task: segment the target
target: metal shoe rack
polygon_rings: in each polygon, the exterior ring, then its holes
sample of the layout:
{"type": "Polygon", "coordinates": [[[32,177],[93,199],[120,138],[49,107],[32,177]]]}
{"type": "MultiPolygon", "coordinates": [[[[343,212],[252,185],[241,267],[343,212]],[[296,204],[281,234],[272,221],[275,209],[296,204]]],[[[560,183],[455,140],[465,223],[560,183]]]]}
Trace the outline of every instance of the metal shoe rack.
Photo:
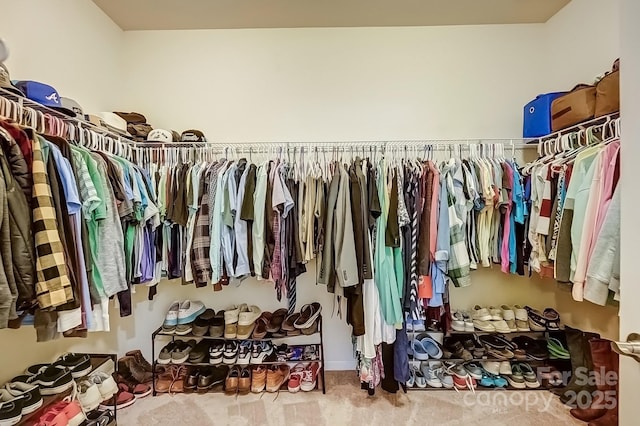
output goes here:
{"type": "MultiPolygon", "coordinates": [[[[324,345],[323,338],[323,327],[322,314],[318,318],[318,332],[308,335],[304,335],[255,339],[252,338],[244,339],[204,336],[195,336],[190,333],[186,335],[179,335],[163,332],[161,326],[152,333],[153,384],[153,396],[157,395],[156,387],[157,367],[162,365],[157,362],[156,351],[156,340],[164,339],[166,345],[169,341],[182,340],[186,341],[192,339],[198,341],[202,340],[221,341],[236,341],[240,342],[247,341],[255,342],[266,341],[271,342],[275,347],[279,344],[285,343],[290,346],[302,347],[311,346],[318,346],[320,358],[316,360],[299,360],[279,361],[243,364],[219,364],[215,365],[207,363],[194,363],[186,362],[178,364],[167,364],[191,367],[206,367],[227,366],[230,368],[236,365],[244,367],[250,367],[258,365],[268,366],[273,365],[288,364],[291,368],[296,364],[316,361],[320,363],[320,367],[318,375],[319,379],[317,384],[317,388],[321,389],[323,394],[326,394],[324,345]]],[[[215,386],[203,393],[222,393],[221,386],[215,386]]],[[[183,393],[201,393],[203,392],[187,391],[183,393]]]]}
{"type": "MultiPolygon", "coordinates": [[[[481,335],[499,335],[509,340],[516,336],[527,335],[533,338],[536,336],[542,336],[546,342],[548,337],[554,337],[559,339],[566,344],[565,334],[563,329],[558,330],[534,331],[526,331],[506,333],[480,331],[478,330],[472,332],[452,331],[448,333],[444,333],[440,331],[407,331],[410,346],[417,335],[423,334],[427,334],[442,344],[444,339],[450,338],[463,335],[472,335],[474,341],[478,341],[477,337],[481,335]]],[[[414,359],[413,355],[409,354],[409,363],[420,367],[420,362],[430,362],[435,361],[462,364],[470,362],[485,362],[489,361],[500,362],[504,361],[513,362],[521,362],[530,364],[535,369],[541,367],[554,367],[564,374],[571,371],[571,361],[568,359],[563,359],[547,358],[543,360],[527,359],[528,360],[503,359],[487,356],[465,360],[456,358],[448,358],[421,360],[414,359]]],[[[483,390],[496,390],[533,391],[550,390],[555,387],[541,382],[541,386],[536,388],[515,389],[510,385],[505,388],[483,387],[478,384],[474,391],[483,390]]],[[[415,391],[436,391],[453,390],[455,389],[437,388],[427,386],[426,388],[412,387],[407,387],[408,390],[415,391]]],[[[466,391],[470,389],[458,389],[461,391],[466,391]]]]}

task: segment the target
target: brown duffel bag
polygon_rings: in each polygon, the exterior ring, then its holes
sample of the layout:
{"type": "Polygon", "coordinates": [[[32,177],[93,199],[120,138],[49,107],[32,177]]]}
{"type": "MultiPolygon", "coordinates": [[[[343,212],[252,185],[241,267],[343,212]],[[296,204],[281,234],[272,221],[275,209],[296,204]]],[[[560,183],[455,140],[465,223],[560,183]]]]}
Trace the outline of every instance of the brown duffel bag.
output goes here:
{"type": "Polygon", "coordinates": [[[596,94],[595,117],[598,117],[620,111],[619,65],[619,60],[616,60],[612,68],[612,72],[607,73],[596,85],[596,94]]]}
{"type": "Polygon", "coordinates": [[[591,119],[595,117],[596,94],[596,87],[582,84],[575,87],[567,94],[557,98],[551,103],[552,131],[558,131],[577,124],[591,119]]]}

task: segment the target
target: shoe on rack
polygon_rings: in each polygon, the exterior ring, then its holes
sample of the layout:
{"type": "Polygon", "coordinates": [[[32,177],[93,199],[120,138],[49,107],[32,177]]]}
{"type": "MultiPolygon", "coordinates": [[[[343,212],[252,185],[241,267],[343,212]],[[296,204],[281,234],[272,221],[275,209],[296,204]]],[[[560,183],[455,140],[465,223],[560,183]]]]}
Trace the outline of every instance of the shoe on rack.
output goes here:
{"type": "Polygon", "coordinates": [[[464,364],[464,367],[467,371],[470,377],[476,380],[480,380],[482,379],[482,375],[484,370],[482,369],[481,365],[475,362],[468,362],[464,364]]]}
{"type": "Polygon", "coordinates": [[[223,363],[228,365],[235,364],[238,358],[238,354],[239,344],[237,341],[227,341],[225,344],[223,356],[223,363]]]}
{"type": "Polygon", "coordinates": [[[91,411],[97,408],[104,399],[101,394],[97,384],[89,380],[82,380],[78,385],[78,392],[77,397],[82,407],[85,412],[91,411]]]}
{"type": "Polygon", "coordinates": [[[175,331],[178,324],[178,315],[180,307],[180,301],[174,301],[170,306],[165,316],[165,319],[162,326],[162,332],[166,334],[173,334],[175,331]]]}
{"type": "Polygon", "coordinates": [[[24,397],[19,397],[7,396],[7,401],[4,394],[0,394],[0,425],[14,425],[18,423],[22,419],[23,413],[24,397]]]}
{"type": "Polygon", "coordinates": [[[463,332],[465,332],[465,323],[463,314],[459,311],[455,311],[452,315],[452,322],[451,326],[454,331],[463,332]]]}
{"type": "Polygon", "coordinates": [[[421,340],[413,339],[411,342],[411,347],[413,354],[414,359],[424,361],[422,360],[427,360],[429,359],[429,355],[427,351],[422,344],[421,340]]]}
{"type": "Polygon", "coordinates": [[[419,335],[415,338],[419,339],[421,344],[424,349],[428,354],[429,358],[434,359],[438,359],[442,358],[443,352],[440,344],[430,336],[419,335]]]}
{"type": "Polygon", "coordinates": [[[88,380],[96,385],[101,395],[101,400],[105,400],[111,398],[118,390],[118,386],[112,375],[100,372],[90,374],[88,380]]]}
{"type": "Polygon", "coordinates": [[[188,363],[200,364],[209,362],[210,350],[210,343],[212,342],[206,339],[203,339],[193,347],[189,353],[188,358],[188,363]]]}
{"type": "Polygon", "coordinates": [[[225,346],[225,341],[221,340],[216,340],[211,343],[209,350],[209,363],[213,365],[217,365],[222,363],[224,354],[225,346]]]}
{"type": "Polygon", "coordinates": [[[558,312],[554,309],[550,308],[546,308],[543,312],[543,315],[546,321],[546,326],[548,330],[552,331],[556,331],[560,330],[560,316],[558,312]]]}
{"type": "MultiPolygon", "coordinates": [[[[427,382],[424,373],[417,366],[412,364],[410,367],[410,383],[412,380],[414,386],[418,388],[426,388],[427,382]]],[[[423,362],[420,364],[424,364],[427,362],[423,362]]]]}
{"type": "Polygon", "coordinates": [[[139,383],[118,373],[116,376],[116,380],[118,389],[126,391],[133,394],[137,399],[142,398],[149,396],[152,392],[152,387],[147,384],[139,383]]]}
{"type": "Polygon", "coordinates": [[[176,341],[176,346],[171,354],[171,363],[176,364],[181,364],[188,361],[190,352],[196,345],[196,340],[191,339],[188,341],[176,341]]]}
{"type": "Polygon", "coordinates": [[[302,377],[301,388],[302,391],[307,392],[313,391],[316,387],[317,382],[317,378],[320,368],[321,368],[319,362],[310,362],[306,367],[302,377]]]}
{"type": "Polygon", "coordinates": [[[513,305],[513,309],[515,316],[516,327],[519,332],[531,331],[529,324],[528,314],[527,310],[519,305],[513,305]]]}
{"type": "Polygon", "coordinates": [[[494,327],[497,332],[502,333],[510,333],[511,331],[510,327],[506,321],[502,319],[503,320],[497,320],[491,321],[491,323],[494,327]]]}
{"type": "Polygon", "coordinates": [[[69,369],[60,365],[42,366],[36,375],[28,376],[19,376],[13,379],[12,382],[22,382],[39,386],[41,395],[45,396],[58,394],[66,391],[72,387],[74,382],[71,372],[69,369]]]}
{"type": "Polygon", "coordinates": [[[311,327],[320,315],[322,308],[319,302],[313,302],[315,303],[304,305],[301,310],[300,315],[294,322],[293,326],[298,329],[305,329],[311,327]]]}
{"type": "Polygon", "coordinates": [[[479,342],[487,347],[499,349],[507,349],[511,350],[517,347],[513,342],[499,335],[483,335],[478,338],[479,342]]]}
{"type": "Polygon", "coordinates": [[[474,332],[475,330],[473,322],[473,320],[469,314],[469,313],[463,311],[462,313],[465,325],[465,332],[474,332]]]}
{"type": "Polygon", "coordinates": [[[294,393],[300,391],[301,387],[302,378],[304,374],[305,370],[305,365],[302,363],[298,363],[291,369],[288,383],[287,387],[289,392],[294,393]]]}
{"type": "Polygon", "coordinates": [[[499,349],[497,348],[487,347],[487,352],[488,356],[492,357],[499,360],[508,360],[514,358],[515,354],[510,350],[505,348],[499,349]]]}
{"type": "Polygon", "coordinates": [[[549,337],[547,339],[547,347],[551,359],[570,359],[570,354],[568,350],[564,346],[557,338],[549,337]]]}
{"type": "Polygon", "coordinates": [[[502,305],[501,308],[502,312],[502,316],[504,320],[507,324],[510,331],[514,332],[518,331],[516,320],[515,313],[512,308],[511,308],[507,305],[502,305]]]}
{"type": "Polygon", "coordinates": [[[491,332],[495,332],[496,328],[495,327],[491,321],[484,320],[474,319],[473,324],[475,328],[476,329],[480,331],[491,332]]]}
{"type": "MultiPolygon", "coordinates": [[[[278,391],[288,378],[290,369],[288,365],[284,364],[278,365],[270,365],[267,370],[266,385],[266,391],[272,393],[278,391]]],[[[305,376],[303,376],[303,381],[301,385],[301,389],[304,390],[304,380],[307,373],[307,369],[305,369],[305,376]]]]}
{"type": "Polygon", "coordinates": [[[475,380],[469,374],[465,367],[461,364],[450,365],[447,369],[451,374],[454,382],[454,387],[459,390],[469,389],[471,390],[476,388],[477,384],[475,380]]]}
{"type": "Polygon", "coordinates": [[[253,367],[251,385],[251,392],[256,393],[260,393],[265,390],[267,374],[267,369],[263,366],[258,365],[253,367]]]}
{"type": "Polygon", "coordinates": [[[237,363],[241,365],[248,365],[251,359],[252,345],[252,341],[242,341],[239,346],[238,353],[237,363]]]}
{"type": "Polygon", "coordinates": [[[69,426],[79,426],[84,424],[86,419],[85,413],[83,411],[80,404],[77,400],[73,400],[69,402],[64,400],[56,404],[51,407],[51,410],[63,414],[69,426]]]}
{"type": "Polygon", "coordinates": [[[115,423],[115,417],[113,411],[109,410],[102,411],[95,411],[87,414],[87,422],[84,426],[113,426],[115,423]]]}
{"type": "Polygon", "coordinates": [[[229,371],[225,381],[225,394],[229,395],[233,395],[237,394],[238,390],[238,384],[240,377],[241,367],[237,366],[233,366],[229,371]]]}
{"type": "Polygon", "coordinates": [[[295,322],[300,318],[300,313],[294,313],[287,316],[281,326],[281,331],[285,331],[287,336],[300,335],[301,331],[294,326],[295,322]]]}
{"type": "Polygon", "coordinates": [[[527,387],[525,381],[524,376],[519,363],[514,363],[512,366],[512,375],[505,376],[510,386],[516,389],[524,389],[527,387]]]}
{"type": "MultiPolygon", "coordinates": [[[[157,364],[163,365],[170,364],[172,359],[172,355],[173,351],[177,348],[177,341],[171,341],[162,348],[158,356],[157,364]]],[[[123,359],[118,361],[120,365],[123,359]]],[[[122,369],[119,364],[119,370],[123,370],[122,369]]]]}
{"type": "Polygon", "coordinates": [[[415,371],[416,373],[416,367],[412,364],[409,369],[409,377],[405,384],[407,388],[412,388],[415,386],[416,380],[416,376],[415,371]]]}
{"type": "Polygon", "coordinates": [[[250,392],[251,384],[251,369],[248,367],[243,367],[240,372],[240,376],[238,382],[238,395],[245,395],[250,392]]]}
{"type": "Polygon", "coordinates": [[[492,320],[492,316],[490,312],[487,308],[483,308],[478,305],[475,305],[473,309],[472,318],[475,323],[475,320],[486,321],[490,321],[492,320]]]}
{"type": "Polygon", "coordinates": [[[237,334],[237,330],[239,315],[240,312],[244,310],[247,306],[246,304],[243,304],[239,306],[235,305],[228,309],[224,313],[224,320],[225,324],[224,333],[224,338],[229,339],[236,338],[237,334]]]}
{"type": "Polygon", "coordinates": [[[453,341],[448,348],[451,352],[453,358],[457,359],[461,359],[467,361],[473,359],[473,355],[468,350],[464,348],[463,344],[459,341],[453,341]]]}
{"type": "Polygon", "coordinates": [[[484,361],[480,363],[483,369],[488,373],[494,375],[498,375],[500,374],[500,370],[501,362],[497,361],[484,361]]]}
{"type": "Polygon", "coordinates": [[[542,385],[539,381],[536,373],[531,366],[527,363],[520,363],[519,366],[524,378],[526,387],[529,388],[538,388],[542,385]]]}
{"type": "MultiPolygon", "coordinates": [[[[40,393],[39,385],[37,385],[21,382],[13,382],[5,384],[5,388],[8,393],[15,398],[22,398],[22,414],[24,415],[29,414],[35,411],[43,405],[43,399],[40,393]]],[[[5,397],[0,399],[4,401],[5,397]]]]}
{"type": "Polygon", "coordinates": [[[426,325],[424,320],[422,319],[416,319],[412,320],[412,327],[413,331],[418,332],[422,332],[426,331],[426,325]]]}
{"type": "Polygon", "coordinates": [[[197,389],[198,385],[201,375],[205,375],[209,373],[209,370],[206,368],[192,368],[185,377],[184,382],[184,389],[190,391],[197,389]]]}
{"type": "MultiPolygon", "coordinates": [[[[421,365],[420,370],[416,372],[417,379],[420,373],[423,377],[422,380],[424,380],[425,384],[424,386],[418,386],[423,388],[427,385],[434,388],[441,388],[444,386],[435,371],[442,367],[442,363],[437,361],[433,362],[422,362],[421,365]]],[[[416,384],[418,384],[418,379],[416,380],[416,384]]]]}
{"type": "Polygon", "coordinates": [[[268,341],[254,341],[253,344],[250,363],[253,364],[261,364],[267,362],[273,362],[277,360],[277,356],[276,351],[272,343],[268,341]]]}
{"type": "Polygon", "coordinates": [[[434,371],[443,388],[450,389],[454,388],[454,383],[452,375],[448,372],[444,365],[440,365],[440,367],[436,368],[434,371]]]}
{"type": "Polygon", "coordinates": [[[269,333],[278,333],[281,328],[283,323],[287,316],[287,309],[281,308],[272,313],[272,315],[268,325],[267,324],[266,331],[269,333]]]}
{"type": "Polygon", "coordinates": [[[534,339],[528,336],[517,336],[512,339],[512,343],[516,344],[518,349],[525,351],[526,357],[531,359],[538,360],[542,360],[547,359],[549,355],[547,349],[547,345],[546,341],[534,339]]]}
{"type": "Polygon", "coordinates": [[[211,320],[209,324],[209,337],[223,337],[225,329],[225,311],[223,310],[218,312],[217,312],[211,320]]]}
{"type": "Polygon", "coordinates": [[[205,312],[206,309],[204,305],[201,301],[196,301],[186,300],[180,304],[178,315],[177,324],[180,325],[189,324],[194,322],[198,316],[205,312]]]}
{"type": "Polygon", "coordinates": [[[504,319],[502,309],[497,308],[491,305],[488,309],[491,316],[491,320],[494,321],[499,321],[504,319]]]}
{"type": "Polygon", "coordinates": [[[126,352],[125,356],[132,356],[138,364],[142,367],[147,371],[152,372],[152,365],[146,360],[141,351],[141,350],[138,349],[126,352]]]}
{"type": "Polygon", "coordinates": [[[267,327],[271,319],[272,313],[267,311],[263,311],[260,317],[256,320],[256,324],[252,336],[253,339],[262,339],[266,337],[267,333],[267,327]]]}
{"type": "Polygon", "coordinates": [[[204,336],[209,330],[210,324],[215,316],[215,311],[212,309],[207,309],[196,318],[192,325],[192,330],[191,332],[193,336],[200,337],[204,336]]]}
{"type": "Polygon", "coordinates": [[[542,313],[528,306],[525,306],[526,311],[528,316],[529,328],[533,331],[547,331],[546,324],[546,320],[542,313]]]}
{"type": "Polygon", "coordinates": [[[53,364],[57,365],[61,365],[69,369],[74,379],[81,378],[87,375],[91,372],[92,368],[91,361],[89,355],[85,354],[68,353],[58,358],[58,360],[53,364]]]}
{"type": "Polygon", "coordinates": [[[243,305],[244,310],[240,310],[237,327],[237,339],[249,339],[254,329],[256,320],[261,316],[261,312],[260,308],[254,305],[249,306],[243,305]]]}
{"type": "Polygon", "coordinates": [[[501,361],[499,367],[499,375],[506,376],[508,376],[512,374],[512,370],[511,363],[508,361],[501,361]]]}

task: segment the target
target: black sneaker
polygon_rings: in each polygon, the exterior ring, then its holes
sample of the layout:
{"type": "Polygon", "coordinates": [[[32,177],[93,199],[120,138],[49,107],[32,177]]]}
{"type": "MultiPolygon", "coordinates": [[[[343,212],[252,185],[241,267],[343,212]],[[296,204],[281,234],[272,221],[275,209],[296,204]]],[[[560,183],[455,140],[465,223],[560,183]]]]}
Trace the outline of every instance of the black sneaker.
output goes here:
{"type": "Polygon", "coordinates": [[[60,357],[53,365],[61,365],[68,368],[71,372],[74,379],[83,377],[87,375],[92,371],[92,367],[89,355],[84,354],[69,353],[60,357]]]}
{"type": "MultiPolygon", "coordinates": [[[[23,397],[23,403],[22,414],[24,415],[29,414],[41,407],[43,404],[43,399],[40,392],[39,386],[22,382],[6,383],[6,391],[14,397],[23,397]]],[[[2,392],[1,388],[0,392],[2,392]]]]}
{"type": "Polygon", "coordinates": [[[239,345],[237,341],[228,341],[225,345],[223,356],[223,364],[235,364],[238,358],[238,353],[239,345]]]}
{"type": "Polygon", "coordinates": [[[86,414],[87,418],[86,426],[110,426],[115,424],[115,418],[113,412],[110,410],[101,411],[95,410],[86,414]]]}
{"type": "Polygon", "coordinates": [[[23,413],[22,412],[23,407],[24,399],[23,397],[13,398],[5,402],[2,397],[0,399],[0,425],[14,425],[18,423],[22,418],[23,413]]]}
{"type": "Polygon", "coordinates": [[[14,378],[11,382],[21,382],[39,386],[41,395],[52,395],[64,392],[72,387],[74,382],[71,372],[68,368],[58,365],[52,365],[50,366],[41,368],[38,374],[30,376],[19,376],[14,378]]]}
{"type": "Polygon", "coordinates": [[[243,365],[247,365],[250,363],[252,348],[252,341],[242,341],[239,346],[238,353],[238,358],[237,363],[243,365]]]}
{"type": "Polygon", "coordinates": [[[198,364],[203,363],[207,363],[209,359],[210,341],[203,339],[195,345],[195,346],[189,353],[189,360],[188,358],[189,363],[196,363],[198,364]]]}

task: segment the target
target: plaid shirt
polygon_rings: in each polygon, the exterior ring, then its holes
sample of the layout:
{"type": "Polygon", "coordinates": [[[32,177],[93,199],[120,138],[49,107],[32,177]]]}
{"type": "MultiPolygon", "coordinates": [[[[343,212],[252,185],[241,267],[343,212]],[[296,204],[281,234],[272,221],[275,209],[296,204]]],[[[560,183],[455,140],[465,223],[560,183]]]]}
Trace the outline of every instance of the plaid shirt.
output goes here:
{"type": "Polygon", "coordinates": [[[465,239],[465,227],[464,220],[458,215],[460,204],[465,200],[459,200],[456,196],[457,192],[454,182],[454,174],[456,170],[454,165],[450,164],[444,167],[445,180],[448,194],[447,199],[450,233],[450,241],[448,271],[448,275],[456,287],[462,287],[470,285],[470,262],[465,239]]]}
{"type": "Polygon", "coordinates": [[[44,162],[40,142],[37,137],[33,139],[33,225],[36,253],[36,269],[37,275],[36,294],[39,305],[41,309],[56,307],[74,300],[71,284],[68,275],[62,243],[58,232],[56,214],[53,204],[53,200],[44,162]]]}

